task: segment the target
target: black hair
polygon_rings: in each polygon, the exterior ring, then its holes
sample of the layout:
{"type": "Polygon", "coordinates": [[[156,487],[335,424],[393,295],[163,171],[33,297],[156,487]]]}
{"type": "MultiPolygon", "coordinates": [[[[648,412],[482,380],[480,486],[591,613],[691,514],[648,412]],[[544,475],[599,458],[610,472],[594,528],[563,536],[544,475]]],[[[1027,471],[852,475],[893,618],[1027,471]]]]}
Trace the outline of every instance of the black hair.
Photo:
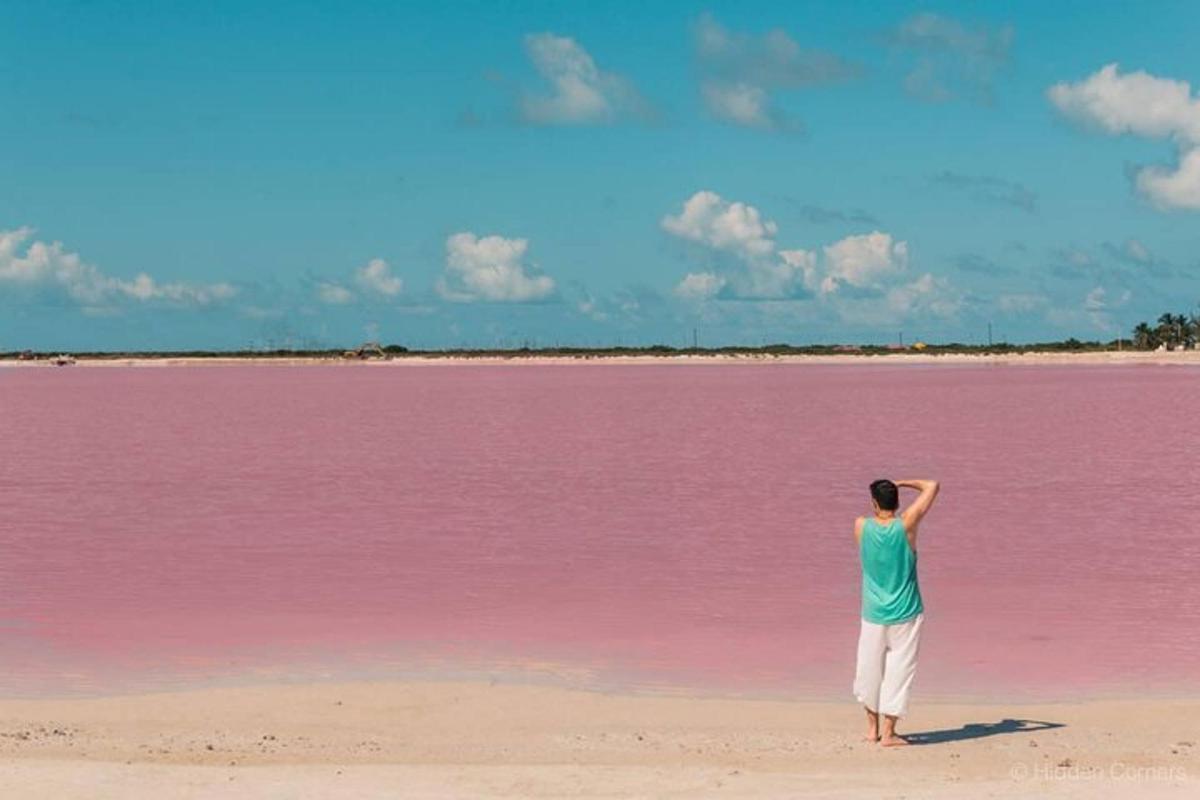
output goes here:
{"type": "Polygon", "coordinates": [[[879,479],[870,484],[870,494],[882,511],[896,511],[899,504],[899,497],[898,488],[895,483],[887,479],[879,479]]]}

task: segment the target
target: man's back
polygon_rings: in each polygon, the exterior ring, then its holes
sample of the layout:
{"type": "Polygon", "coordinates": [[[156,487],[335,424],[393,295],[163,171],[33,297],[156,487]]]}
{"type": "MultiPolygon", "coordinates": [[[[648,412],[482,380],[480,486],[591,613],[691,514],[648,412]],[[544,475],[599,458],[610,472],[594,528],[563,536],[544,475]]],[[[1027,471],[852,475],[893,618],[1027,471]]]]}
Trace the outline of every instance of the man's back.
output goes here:
{"type": "Polygon", "coordinates": [[[869,517],[864,519],[860,541],[860,554],[862,565],[862,617],[868,621],[878,624],[896,624],[924,611],[917,577],[916,554],[911,546],[902,520],[898,516],[883,522],[869,517]]]}

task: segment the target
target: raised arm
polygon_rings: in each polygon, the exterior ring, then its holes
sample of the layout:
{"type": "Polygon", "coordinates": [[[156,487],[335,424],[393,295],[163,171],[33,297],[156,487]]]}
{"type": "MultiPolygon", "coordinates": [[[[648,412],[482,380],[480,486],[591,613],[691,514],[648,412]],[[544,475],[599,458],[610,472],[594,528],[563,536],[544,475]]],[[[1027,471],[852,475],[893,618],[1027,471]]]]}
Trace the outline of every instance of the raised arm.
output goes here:
{"type": "Polygon", "coordinates": [[[911,540],[915,537],[916,531],[919,524],[932,505],[938,494],[940,486],[936,480],[895,480],[897,487],[915,489],[920,493],[915,500],[907,506],[902,513],[902,519],[905,529],[911,540]]]}

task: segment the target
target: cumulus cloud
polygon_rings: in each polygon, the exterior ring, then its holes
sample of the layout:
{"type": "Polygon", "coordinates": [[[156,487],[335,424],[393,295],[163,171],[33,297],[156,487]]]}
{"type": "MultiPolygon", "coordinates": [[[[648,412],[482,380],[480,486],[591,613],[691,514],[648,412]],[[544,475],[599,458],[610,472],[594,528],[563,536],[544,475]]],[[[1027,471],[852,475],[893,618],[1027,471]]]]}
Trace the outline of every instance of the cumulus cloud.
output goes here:
{"type": "Polygon", "coordinates": [[[1178,149],[1177,164],[1172,167],[1155,165],[1139,168],[1133,178],[1136,190],[1158,207],[1164,209],[1200,209],[1200,98],[1194,97],[1188,81],[1161,78],[1142,71],[1122,73],[1118,64],[1112,62],[1082,81],[1056,83],[1047,90],[1048,100],[1065,116],[1113,135],[1128,134],[1147,138],[1170,139],[1178,149]]]}
{"type": "Polygon", "coordinates": [[[1015,30],[1010,25],[969,27],[954,19],[932,13],[919,13],[907,19],[887,34],[887,40],[893,48],[911,58],[911,66],[904,79],[904,88],[910,94],[925,101],[942,102],[965,96],[985,103],[991,102],[996,73],[1008,63],[1015,30]]]}
{"type": "Polygon", "coordinates": [[[367,264],[357,270],[354,277],[357,284],[365,291],[388,297],[393,297],[399,294],[403,288],[403,280],[399,277],[392,274],[389,266],[385,260],[378,258],[370,260],[367,264]]]}
{"type": "Polygon", "coordinates": [[[1177,167],[1149,166],[1142,169],[1136,176],[1136,189],[1158,206],[1165,209],[1200,209],[1200,147],[1182,153],[1177,167]]]}
{"type": "Polygon", "coordinates": [[[528,34],[524,40],[525,50],[535,69],[548,85],[549,91],[540,93],[525,92],[520,99],[520,111],[524,121],[535,124],[588,124],[612,122],[624,115],[646,115],[648,106],[630,82],[619,75],[601,70],[587,51],[572,38],[549,33],[528,34]]]}
{"type": "Polygon", "coordinates": [[[699,273],[689,273],[675,286],[674,292],[677,296],[686,300],[701,301],[714,298],[722,291],[726,282],[726,278],[711,272],[703,272],[699,273]]]}
{"type": "Polygon", "coordinates": [[[826,274],[821,283],[821,292],[826,293],[837,291],[840,286],[849,285],[858,288],[879,288],[886,279],[904,271],[908,262],[908,247],[906,242],[893,240],[891,234],[875,231],[869,234],[850,236],[824,248],[826,267],[826,274]]]}
{"type": "Polygon", "coordinates": [[[909,316],[915,314],[921,314],[944,318],[956,316],[963,304],[963,295],[944,278],[935,276],[930,273],[925,273],[911,282],[889,289],[886,295],[887,307],[900,316],[909,316]]]}
{"type": "Polygon", "coordinates": [[[803,48],[784,31],[777,28],[759,36],[728,30],[708,14],[703,14],[694,28],[694,49],[701,76],[701,93],[708,111],[716,118],[737,125],[767,130],[793,129],[799,127],[771,102],[770,92],[837,82],[857,77],[862,70],[833,54],[803,48]]]}
{"type": "Polygon", "coordinates": [[[236,294],[236,288],[227,283],[197,284],[183,282],[160,282],[144,272],[129,280],[110,276],[85,261],[76,253],[70,252],[59,242],[31,241],[35,231],[27,226],[13,230],[0,231],[0,285],[34,288],[48,287],[61,291],[86,310],[98,311],[111,309],[122,302],[153,303],[181,306],[205,306],[230,298],[236,294]]]}
{"type": "Polygon", "coordinates": [[[495,235],[479,237],[470,232],[459,232],[448,237],[446,244],[446,262],[444,275],[437,282],[436,289],[443,298],[457,302],[531,302],[544,299],[553,294],[556,285],[551,277],[534,273],[522,263],[528,248],[527,239],[510,239],[495,235]]]}
{"type": "Polygon", "coordinates": [[[744,203],[726,201],[713,191],[699,191],[685,202],[681,214],[664,216],[661,222],[663,229],[676,236],[703,244],[715,249],[728,251],[746,257],[765,256],[775,250],[774,236],[777,230],[776,222],[763,219],[757,209],[744,203]]]}
{"type": "MultiPolygon", "coordinates": [[[[385,259],[375,258],[353,272],[353,281],[363,296],[368,298],[372,297],[393,298],[400,294],[403,288],[403,280],[392,273],[385,259]]],[[[315,293],[321,302],[332,305],[345,305],[355,302],[359,296],[344,284],[336,281],[319,281],[315,288],[315,293]]]]}
{"type": "Polygon", "coordinates": [[[687,273],[674,288],[675,297],[700,305],[716,300],[783,300],[804,298],[829,305],[845,316],[861,313],[882,314],[954,316],[962,306],[962,296],[947,280],[926,274],[910,280],[908,244],[883,231],[847,236],[818,250],[779,248],[776,242],[777,226],[751,205],[726,200],[714,192],[701,190],[686,201],[680,214],[663,217],[662,228],[676,237],[702,245],[713,254],[732,261],[720,268],[687,273]]]}

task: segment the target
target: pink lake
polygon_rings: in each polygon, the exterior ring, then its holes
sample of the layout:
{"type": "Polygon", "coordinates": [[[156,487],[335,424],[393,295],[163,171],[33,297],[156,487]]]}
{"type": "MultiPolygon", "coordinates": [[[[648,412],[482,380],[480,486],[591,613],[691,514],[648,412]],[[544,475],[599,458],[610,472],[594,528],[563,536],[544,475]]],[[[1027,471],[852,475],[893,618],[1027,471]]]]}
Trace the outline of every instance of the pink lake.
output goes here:
{"type": "Polygon", "coordinates": [[[1200,491],[1195,483],[1200,372],[1186,367],[572,364],[543,365],[88,368],[0,368],[0,694],[63,693],[169,687],[205,681],[427,675],[545,675],[586,685],[849,697],[858,615],[858,572],[851,520],[868,508],[867,484],[876,477],[936,477],[944,491],[922,530],[920,570],[928,617],[917,691],[923,696],[1047,696],[1200,689],[1200,491]]]}

